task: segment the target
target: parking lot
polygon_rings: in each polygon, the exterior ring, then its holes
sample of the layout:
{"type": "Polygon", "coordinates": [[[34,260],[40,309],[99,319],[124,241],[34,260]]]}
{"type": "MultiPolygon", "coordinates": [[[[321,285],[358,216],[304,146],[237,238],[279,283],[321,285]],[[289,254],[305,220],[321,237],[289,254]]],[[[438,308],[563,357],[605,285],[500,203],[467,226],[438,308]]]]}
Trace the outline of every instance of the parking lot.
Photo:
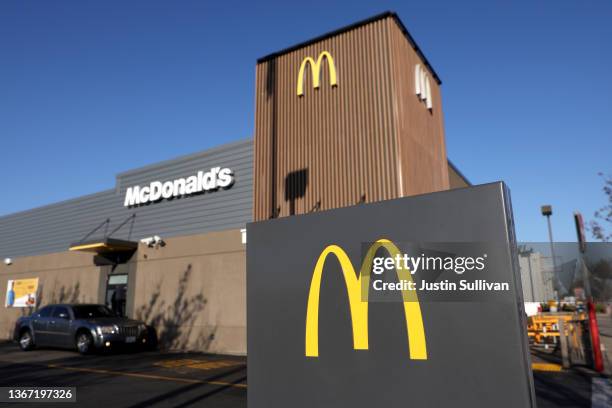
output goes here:
{"type": "MultiPolygon", "coordinates": [[[[202,406],[218,408],[238,408],[247,406],[246,357],[209,355],[198,353],[164,353],[160,352],[118,353],[82,356],[75,352],[49,349],[38,349],[24,353],[13,343],[1,343],[0,348],[0,386],[20,386],[77,387],[77,405],[92,407],[181,407],[202,406]]],[[[610,380],[585,369],[561,370],[555,358],[533,354],[532,358],[535,364],[534,377],[538,407],[609,407],[612,400],[610,380]]],[[[46,407],[67,405],[48,403],[46,407]]],[[[26,404],[13,404],[22,407],[26,404]]]]}
{"type": "MultiPolygon", "coordinates": [[[[50,349],[21,352],[15,344],[3,343],[0,347],[0,386],[20,386],[77,387],[77,405],[92,407],[186,407],[194,406],[221,407],[246,407],[246,358],[184,353],[162,353],[156,352],[122,353],[82,356],[74,352],[50,349]]],[[[46,408],[54,405],[66,407],[66,404],[45,404],[46,408]]],[[[26,404],[14,404],[21,407],[26,404]]]]}

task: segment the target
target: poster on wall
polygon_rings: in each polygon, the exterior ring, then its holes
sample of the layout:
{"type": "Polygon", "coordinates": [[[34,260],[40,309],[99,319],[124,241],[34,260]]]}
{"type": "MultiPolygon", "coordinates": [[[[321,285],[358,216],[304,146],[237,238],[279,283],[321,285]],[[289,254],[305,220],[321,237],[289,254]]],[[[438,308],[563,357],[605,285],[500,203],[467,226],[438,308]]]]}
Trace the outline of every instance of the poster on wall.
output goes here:
{"type": "Polygon", "coordinates": [[[34,307],[36,304],[36,295],[38,288],[38,278],[32,278],[30,279],[26,279],[8,280],[5,304],[6,308],[15,307],[34,307]]]}

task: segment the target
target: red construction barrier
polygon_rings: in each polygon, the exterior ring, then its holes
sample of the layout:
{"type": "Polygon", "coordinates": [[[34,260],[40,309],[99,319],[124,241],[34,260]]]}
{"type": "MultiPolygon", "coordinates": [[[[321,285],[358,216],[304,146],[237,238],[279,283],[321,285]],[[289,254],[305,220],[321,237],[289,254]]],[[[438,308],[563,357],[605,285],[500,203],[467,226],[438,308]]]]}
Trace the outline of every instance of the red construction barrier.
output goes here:
{"type": "Polygon", "coordinates": [[[597,372],[603,372],[604,368],[603,363],[603,358],[601,350],[599,331],[596,315],[595,307],[592,301],[590,299],[587,304],[589,320],[589,326],[590,330],[594,361],[595,367],[594,367],[597,372]]]}

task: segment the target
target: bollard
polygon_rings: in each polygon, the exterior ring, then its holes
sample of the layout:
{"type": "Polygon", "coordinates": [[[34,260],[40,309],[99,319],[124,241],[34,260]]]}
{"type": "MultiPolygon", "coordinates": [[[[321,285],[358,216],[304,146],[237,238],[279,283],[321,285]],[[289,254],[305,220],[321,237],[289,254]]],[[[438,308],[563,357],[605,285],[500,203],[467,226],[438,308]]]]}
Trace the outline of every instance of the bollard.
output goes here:
{"type": "Polygon", "coordinates": [[[587,303],[589,322],[589,328],[591,339],[593,355],[594,363],[594,369],[598,372],[603,372],[604,368],[599,334],[599,330],[595,311],[595,307],[591,299],[587,303]]]}
{"type": "Polygon", "coordinates": [[[564,319],[559,319],[558,324],[559,336],[561,349],[562,359],[562,364],[563,368],[570,368],[570,359],[568,347],[568,339],[566,333],[566,327],[564,319]]]}

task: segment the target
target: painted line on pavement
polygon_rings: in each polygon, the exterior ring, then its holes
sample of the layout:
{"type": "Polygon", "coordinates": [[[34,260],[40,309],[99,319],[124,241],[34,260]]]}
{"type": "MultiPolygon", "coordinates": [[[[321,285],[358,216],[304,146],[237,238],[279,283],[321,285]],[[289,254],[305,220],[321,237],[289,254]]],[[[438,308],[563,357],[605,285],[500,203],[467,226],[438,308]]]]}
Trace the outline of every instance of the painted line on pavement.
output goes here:
{"type": "Polygon", "coordinates": [[[212,381],[175,377],[163,376],[132,372],[127,372],[108,370],[88,368],[63,366],[54,364],[48,364],[47,367],[50,368],[60,369],[69,371],[86,372],[90,373],[101,374],[130,377],[146,379],[158,380],[178,382],[193,384],[207,384],[240,388],[247,388],[247,384],[226,382],[222,381],[212,381]]]}
{"type": "Polygon", "coordinates": [[[558,364],[550,363],[532,363],[532,370],[535,371],[557,372],[563,371],[562,370],[562,366],[558,364]]]}

